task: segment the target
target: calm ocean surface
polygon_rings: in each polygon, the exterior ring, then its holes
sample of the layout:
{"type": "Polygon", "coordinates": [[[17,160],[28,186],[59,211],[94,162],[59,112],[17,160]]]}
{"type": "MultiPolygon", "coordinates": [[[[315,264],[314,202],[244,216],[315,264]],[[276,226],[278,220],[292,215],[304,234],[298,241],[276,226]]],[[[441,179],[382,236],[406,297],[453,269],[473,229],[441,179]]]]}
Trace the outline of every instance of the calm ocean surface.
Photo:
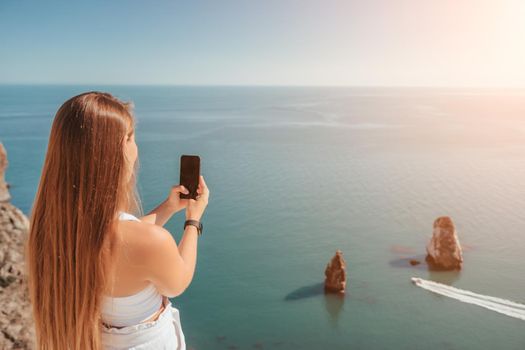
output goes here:
{"type": "MultiPolygon", "coordinates": [[[[0,139],[8,151],[9,165],[7,176],[14,204],[29,214],[39,179],[54,113],[67,98],[90,89],[104,90],[135,103],[140,164],[139,183],[146,213],[166,197],[170,187],[178,183],[180,154],[198,154],[201,158],[201,170],[211,191],[210,201],[203,219],[204,233],[199,242],[197,267],[192,285],[172,302],[179,308],[189,349],[525,349],[525,322],[431,293],[411,284],[412,275],[488,295],[525,303],[525,90],[500,90],[243,87],[26,86],[0,86],[0,139]],[[464,269],[458,273],[430,273],[422,267],[407,267],[404,258],[424,255],[435,217],[448,214],[455,221],[464,250],[464,269]],[[323,271],[337,248],[342,250],[347,263],[348,278],[347,295],[342,299],[322,294],[323,271]]],[[[181,211],[165,226],[179,242],[184,216],[181,211]]]]}

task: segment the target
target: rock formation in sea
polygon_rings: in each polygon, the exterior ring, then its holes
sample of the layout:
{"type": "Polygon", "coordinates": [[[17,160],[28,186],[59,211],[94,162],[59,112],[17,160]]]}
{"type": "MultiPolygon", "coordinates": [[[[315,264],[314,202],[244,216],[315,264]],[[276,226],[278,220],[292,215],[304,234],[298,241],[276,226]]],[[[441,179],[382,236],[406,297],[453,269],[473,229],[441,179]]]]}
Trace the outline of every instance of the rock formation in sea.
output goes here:
{"type": "Polygon", "coordinates": [[[10,203],[9,187],[5,180],[5,171],[8,164],[6,150],[0,142],[0,313],[0,349],[33,349],[35,345],[34,330],[27,286],[27,279],[25,274],[24,245],[29,230],[29,221],[22,211],[10,203]]]}
{"type": "Polygon", "coordinates": [[[431,269],[450,270],[454,270],[461,269],[463,260],[461,246],[457,234],[455,226],[451,218],[447,216],[438,217],[434,222],[433,227],[433,232],[432,237],[426,248],[427,252],[426,260],[431,269]]]}
{"type": "Polygon", "coordinates": [[[342,250],[337,250],[335,254],[331,260],[327,265],[325,271],[325,284],[324,291],[330,293],[345,293],[346,283],[346,264],[342,254],[342,250]]]}

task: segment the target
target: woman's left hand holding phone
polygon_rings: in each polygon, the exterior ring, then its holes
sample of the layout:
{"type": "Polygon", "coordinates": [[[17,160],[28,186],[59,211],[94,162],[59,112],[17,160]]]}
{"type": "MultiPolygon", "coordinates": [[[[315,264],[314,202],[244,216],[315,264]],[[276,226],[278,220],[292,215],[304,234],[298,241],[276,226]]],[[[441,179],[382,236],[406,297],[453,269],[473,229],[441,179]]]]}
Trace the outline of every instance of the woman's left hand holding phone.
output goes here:
{"type": "Polygon", "coordinates": [[[181,193],[188,193],[188,190],[182,185],[174,185],[171,189],[169,194],[167,198],[147,215],[140,218],[140,220],[145,222],[162,226],[170,219],[172,215],[181,210],[187,207],[188,199],[181,199],[179,195],[181,193]]]}
{"type": "Polygon", "coordinates": [[[185,208],[187,208],[186,207],[188,203],[188,199],[181,199],[180,197],[180,193],[188,194],[190,192],[182,185],[176,185],[172,187],[167,199],[166,198],[166,203],[174,212],[175,213],[185,208]]]}

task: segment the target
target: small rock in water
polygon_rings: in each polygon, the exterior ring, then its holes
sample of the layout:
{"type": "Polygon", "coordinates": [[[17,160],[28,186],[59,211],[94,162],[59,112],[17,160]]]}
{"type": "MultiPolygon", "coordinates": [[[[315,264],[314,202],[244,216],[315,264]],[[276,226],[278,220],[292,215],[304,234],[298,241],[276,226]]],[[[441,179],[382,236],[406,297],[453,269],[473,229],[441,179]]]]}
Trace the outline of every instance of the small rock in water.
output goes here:
{"type": "Polygon", "coordinates": [[[419,260],[414,259],[410,259],[409,263],[413,266],[418,265],[421,263],[419,260]]]}
{"type": "Polygon", "coordinates": [[[328,264],[325,270],[325,292],[334,293],[345,293],[346,283],[346,264],[342,255],[342,250],[337,250],[334,256],[328,264]]]}

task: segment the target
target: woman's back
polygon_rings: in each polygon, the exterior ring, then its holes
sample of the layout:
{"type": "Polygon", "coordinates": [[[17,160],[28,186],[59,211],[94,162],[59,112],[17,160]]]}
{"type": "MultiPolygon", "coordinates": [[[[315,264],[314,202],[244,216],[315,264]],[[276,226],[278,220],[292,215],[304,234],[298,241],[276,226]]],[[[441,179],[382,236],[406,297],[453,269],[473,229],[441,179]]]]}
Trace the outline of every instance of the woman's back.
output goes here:
{"type": "Polygon", "coordinates": [[[109,283],[105,292],[106,296],[115,298],[128,296],[138,293],[146,288],[150,283],[147,279],[147,272],[141,261],[137,261],[140,257],[139,247],[140,243],[138,235],[148,235],[147,228],[138,218],[131,214],[123,211],[119,211],[119,221],[116,232],[116,238],[113,243],[114,245],[111,255],[107,258],[111,260],[109,264],[112,268],[109,272],[109,283]]]}
{"type": "MultiPolygon", "coordinates": [[[[132,264],[128,264],[117,256],[116,267],[114,273],[114,278],[120,277],[118,283],[124,280],[127,284],[123,286],[117,285],[119,288],[119,295],[123,294],[122,291],[131,286],[132,291],[136,290],[137,286],[142,287],[145,282],[147,285],[137,292],[131,293],[126,293],[122,296],[104,295],[102,303],[102,321],[110,325],[122,327],[139,323],[149,318],[159,310],[163,301],[163,296],[158,292],[153,283],[144,281],[140,279],[140,275],[133,275],[136,271],[132,264]]],[[[119,212],[119,220],[141,221],[136,217],[129,213],[123,212],[119,212]]],[[[120,253],[126,256],[128,252],[125,247],[120,247],[120,253]]]]}
{"type": "MultiPolygon", "coordinates": [[[[131,245],[125,244],[134,240],[128,236],[133,234],[119,226],[118,235],[120,241],[114,261],[115,266],[112,277],[116,282],[113,289],[118,289],[119,293],[104,294],[101,307],[102,331],[102,343],[106,349],[125,349],[138,346],[142,349],[186,349],[184,335],[181,326],[179,310],[172,306],[168,298],[159,293],[153,282],[143,280],[141,269],[135,268],[136,264],[130,262],[133,258],[133,242],[131,245]],[[125,290],[135,290],[145,282],[145,287],[131,294],[126,294],[125,290]],[[119,296],[124,292],[125,296],[119,296]]],[[[131,214],[124,212],[119,212],[119,221],[141,221],[131,214]]]]}

